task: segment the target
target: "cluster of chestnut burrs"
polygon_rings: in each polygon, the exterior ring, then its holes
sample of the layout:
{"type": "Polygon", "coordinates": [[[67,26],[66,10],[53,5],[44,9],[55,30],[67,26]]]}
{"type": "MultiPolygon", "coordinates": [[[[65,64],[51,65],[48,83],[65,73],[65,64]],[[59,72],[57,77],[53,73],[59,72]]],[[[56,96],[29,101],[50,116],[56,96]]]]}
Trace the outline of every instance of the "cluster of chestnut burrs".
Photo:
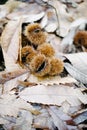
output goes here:
{"type": "Polygon", "coordinates": [[[63,70],[64,66],[63,65],[63,61],[59,59],[55,58],[55,51],[53,47],[52,48],[51,44],[46,42],[46,37],[45,33],[42,29],[40,25],[41,24],[35,23],[31,23],[33,24],[28,24],[25,29],[24,34],[27,40],[28,41],[26,45],[22,47],[21,51],[21,55],[22,63],[27,64],[32,74],[33,74],[39,77],[45,76],[47,75],[52,76],[60,74],[63,70]]]}

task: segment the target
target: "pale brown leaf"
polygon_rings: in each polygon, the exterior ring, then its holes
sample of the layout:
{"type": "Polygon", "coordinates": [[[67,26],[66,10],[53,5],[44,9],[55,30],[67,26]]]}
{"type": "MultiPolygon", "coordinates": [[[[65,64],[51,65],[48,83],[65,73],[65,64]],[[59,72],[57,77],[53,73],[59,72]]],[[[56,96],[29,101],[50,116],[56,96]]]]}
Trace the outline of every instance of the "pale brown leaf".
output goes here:
{"type": "MultiPolygon", "coordinates": [[[[17,29],[19,25],[19,21],[9,21],[6,26],[2,34],[1,39],[1,44],[4,50],[7,51],[10,44],[14,36],[14,34],[17,29]]],[[[15,40],[16,40],[16,39],[15,38],[15,40]]]]}
{"type": "Polygon", "coordinates": [[[20,42],[21,38],[20,40],[21,34],[21,21],[20,19],[19,24],[16,29],[12,38],[9,46],[7,52],[8,57],[9,56],[16,62],[18,58],[19,49],[19,45],[21,41],[20,42]]]}
{"type": "Polygon", "coordinates": [[[50,86],[39,85],[34,87],[28,88],[27,88],[22,92],[19,94],[21,96],[19,97],[27,101],[35,103],[39,103],[46,104],[50,105],[50,104],[54,105],[58,105],[61,106],[63,102],[67,101],[71,106],[77,106],[81,104],[81,102],[85,104],[87,103],[87,95],[82,94],[82,93],[79,89],[75,89],[72,87],[64,86],[60,86],[56,85],[50,86]]]}
{"type": "Polygon", "coordinates": [[[69,76],[61,78],[60,76],[55,76],[51,77],[51,76],[39,78],[31,74],[32,75],[30,75],[28,80],[31,82],[33,82],[37,84],[49,85],[58,84],[58,85],[61,84],[72,83],[76,83],[76,80],[73,78],[69,76]]]}

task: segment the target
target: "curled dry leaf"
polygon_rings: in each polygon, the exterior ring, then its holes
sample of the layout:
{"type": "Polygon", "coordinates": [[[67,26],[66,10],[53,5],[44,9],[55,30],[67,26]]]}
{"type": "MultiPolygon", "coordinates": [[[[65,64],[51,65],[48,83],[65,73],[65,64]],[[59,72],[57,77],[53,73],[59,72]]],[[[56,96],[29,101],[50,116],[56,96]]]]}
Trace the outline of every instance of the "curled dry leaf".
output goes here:
{"type": "Polygon", "coordinates": [[[21,16],[17,15],[19,16],[15,16],[13,20],[20,20],[18,19],[22,18],[24,23],[26,23],[30,22],[31,23],[39,20],[44,17],[45,13],[43,12],[36,14],[27,14],[29,15],[25,14],[21,16]]]}
{"type": "Polygon", "coordinates": [[[49,34],[49,32],[53,32],[57,29],[57,25],[58,26],[56,22],[54,23],[49,23],[45,28],[45,29],[49,34]]]}
{"type": "MultiPolygon", "coordinates": [[[[55,10],[53,10],[55,7],[53,6],[52,3],[49,4],[49,7],[51,5],[51,7],[53,7],[53,9],[49,9],[47,10],[46,15],[47,15],[47,20],[49,20],[47,21],[47,25],[45,26],[45,29],[48,33],[53,33],[54,31],[56,31],[57,27],[58,27],[57,15],[55,10]]],[[[52,2],[52,1],[51,1],[52,2]]],[[[45,19],[46,19],[46,18],[45,19]]],[[[45,21],[46,21],[46,20],[45,21]]]]}
{"type": "Polygon", "coordinates": [[[66,63],[64,64],[66,65],[64,65],[69,74],[73,77],[80,82],[84,84],[87,84],[87,75],[83,73],[76,68],[71,65],[72,64],[66,63]]]}
{"type": "MultiPolygon", "coordinates": [[[[66,4],[65,6],[63,3],[62,3],[56,0],[55,1],[54,3],[53,1],[53,6],[54,6],[58,15],[59,23],[57,31],[56,29],[56,34],[60,36],[65,37],[67,35],[69,26],[71,23],[70,19],[69,21],[70,15],[71,14],[67,13],[66,9],[67,10],[66,4]]],[[[57,19],[57,21],[58,21],[58,20],[57,19]]]]}
{"type": "MultiPolygon", "coordinates": [[[[18,28],[20,23],[18,22],[20,21],[9,21],[5,27],[5,28],[2,34],[1,39],[1,45],[6,52],[7,52],[9,46],[12,41],[12,40],[14,36],[14,34],[18,28]],[[8,30],[9,30],[9,31],[8,32],[8,30]]],[[[15,38],[15,40],[16,40],[16,39],[15,38]]]]}
{"type": "Polygon", "coordinates": [[[64,53],[68,53],[75,52],[75,48],[73,46],[73,39],[76,32],[76,29],[72,29],[74,30],[71,30],[68,34],[61,42],[61,51],[64,53]]]}
{"type": "Polygon", "coordinates": [[[43,28],[47,25],[48,21],[48,18],[46,14],[42,19],[40,25],[41,23],[41,27],[43,28]]]}
{"type": "Polygon", "coordinates": [[[86,62],[87,57],[87,53],[85,52],[81,52],[81,53],[67,54],[65,54],[65,56],[71,63],[74,67],[78,69],[79,72],[80,70],[83,74],[87,74],[87,66],[86,68],[87,64],[87,60],[86,62]]]}
{"type": "Polygon", "coordinates": [[[79,18],[75,20],[70,24],[69,29],[70,30],[75,29],[73,28],[84,29],[86,22],[87,24],[87,19],[82,17],[80,18],[79,18]]]}
{"type": "Polygon", "coordinates": [[[64,56],[70,61],[72,65],[68,64],[70,63],[65,63],[65,67],[66,69],[72,77],[73,77],[77,80],[83,83],[83,84],[87,84],[87,66],[86,68],[87,64],[86,60],[87,58],[87,53],[85,52],[81,53],[69,54],[67,54],[64,56]]]}
{"type": "Polygon", "coordinates": [[[14,35],[13,35],[10,43],[7,51],[7,55],[11,57],[14,61],[15,62],[16,62],[18,58],[19,48],[20,50],[21,36],[21,27],[22,21],[20,18],[19,23],[14,33],[14,35]]]}
{"type": "Polygon", "coordinates": [[[27,88],[19,94],[20,98],[25,99],[23,100],[35,103],[39,103],[46,104],[50,105],[50,104],[54,105],[58,105],[61,106],[63,102],[67,101],[71,106],[77,106],[82,104],[80,103],[82,103],[86,104],[87,102],[87,95],[82,94],[82,92],[78,89],[74,89],[72,86],[71,88],[67,86],[65,87],[66,86],[61,86],[55,85],[51,86],[37,85],[37,86],[29,88],[27,88]]]}
{"type": "Polygon", "coordinates": [[[6,52],[3,50],[3,54],[6,68],[5,71],[10,72],[8,71],[13,71],[18,69],[22,69],[21,68],[12,57],[8,56],[6,52]]]}
{"type": "Polygon", "coordinates": [[[39,20],[44,17],[45,13],[43,12],[42,12],[38,14],[33,14],[29,15],[26,17],[25,18],[25,22],[34,22],[39,20]],[[31,18],[32,16],[32,20],[31,18]]]}
{"type": "MultiPolygon", "coordinates": [[[[31,3],[29,3],[21,2],[20,6],[17,8],[15,9],[17,10],[15,10],[11,13],[6,16],[7,19],[11,20],[18,19],[23,16],[24,18],[24,16],[28,16],[29,15],[30,16],[34,15],[37,14],[35,15],[39,14],[44,11],[43,7],[36,3],[37,2],[31,3]],[[26,15],[26,14],[27,14],[27,15],[26,15]]],[[[32,1],[33,0],[31,0],[31,1],[32,1]]]]}

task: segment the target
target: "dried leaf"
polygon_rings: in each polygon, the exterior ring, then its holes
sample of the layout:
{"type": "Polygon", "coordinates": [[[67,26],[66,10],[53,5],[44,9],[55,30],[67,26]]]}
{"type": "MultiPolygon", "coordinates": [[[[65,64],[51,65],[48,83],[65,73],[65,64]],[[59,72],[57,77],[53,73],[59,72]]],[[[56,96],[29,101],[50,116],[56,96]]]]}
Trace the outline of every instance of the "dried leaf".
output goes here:
{"type": "Polygon", "coordinates": [[[80,82],[84,84],[87,84],[87,75],[83,73],[76,68],[74,67],[70,64],[69,63],[65,63],[65,67],[69,74],[73,77],[80,82]]]}
{"type": "Polygon", "coordinates": [[[87,120],[87,111],[86,111],[82,113],[81,114],[74,118],[74,122],[77,124],[79,124],[87,120]]]}
{"type": "Polygon", "coordinates": [[[9,11],[5,6],[1,5],[0,6],[0,20],[6,16],[9,12],[9,11]]]}
{"type": "Polygon", "coordinates": [[[61,42],[61,51],[64,53],[70,53],[75,52],[75,47],[73,45],[73,39],[75,34],[77,30],[76,28],[75,28],[71,30],[68,34],[61,42]]]}
{"type": "Polygon", "coordinates": [[[42,29],[43,28],[47,25],[48,21],[47,15],[45,15],[42,19],[40,24],[41,24],[42,29]]]}
{"type": "Polygon", "coordinates": [[[62,78],[60,76],[56,76],[50,77],[52,76],[39,78],[31,74],[32,75],[30,75],[28,80],[31,82],[33,82],[37,84],[49,85],[58,84],[58,85],[61,84],[72,83],[76,83],[76,80],[73,78],[69,76],[62,78]]]}
{"type": "Polygon", "coordinates": [[[73,77],[77,80],[83,83],[83,84],[87,84],[87,66],[86,68],[87,64],[87,63],[85,59],[87,58],[87,53],[83,52],[85,53],[80,53],[70,54],[66,54],[65,57],[70,61],[72,65],[68,64],[70,63],[65,63],[65,67],[66,69],[72,77],[73,77]]]}
{"type": "MultiPolygon", "coordinates": [[[[66,100],[62,105],[60,109],[59,110],[63,109],[62,110],[63,112],[67,114],[68,114],[71,107],[72,107],[66,100]]],[[[76,108],[79,106],[72,106],[76,108]]]]}
{"type": "MultiPolygon", "coordinates": [[[[18,22],[20,21],[9,21],[4,30],[1,37],[1,44],[4,50],[7,51],[8,49],[9,44],[10,44],[14,36],[15,31],[18,29],[20,23],[18,22]],[[9,31],[8,32],[8,30],[9,30],[9,31]]],[[[16,40],[16,39],[15,38],[15,40],[16,40]]]]}
{"type": "Polygon", "coordinates": [[[87,74],[87,66],[86,68],[87,64],[87,60],[86,62],[87,57],[87,53],[85,52],[80,53],[68,54],[65,55],[65,56],[71,63],[74,67],[78,69],[78,71],[82,72],[83,74],[87,74]]]}
{"type": "Polygon", "coordinates": [[[0,116],[0,124],[7,124],[8,122],[5,118],[1,118],[0,116]]]}
{"type": "Polygon", "coordinates": [[[37,85],[37,86],[29,88],[27,88],[19,94],[20,98],[21,98],[27,101],[35,103],[39,103],[46,104],[50,105],[50,104],[54,105],[58,105],[61,106],[63,102],[67,101],[71,106],[77,106],[81,104],[81,102],[85,104],[87,103],[87,95],[82,94],[82,93],[79,89],[75,89],[72,87],[64,86],[60,86],[56,85],[50,86],[37,85]]]}
{"type": "Polygon", "coordinates": [[[84,26],[87,22],[87,19],[82,17],[80,18],[79,18],[72,22],[69,28],[69,30],[76,28],[83,29],[84,29],[84,27],[83,24],[84,26]],[[82,26],[83,28],[81,28],[82,26]]]}
{"type": "Polygon", "coordinates": [[[81,17],[86,18],[87,16],[86,12],[84,11],[86,11],[87,1],[83,1],[80,5],[79,3],[79,7],[78,5],[77,8],[70,11],[73,11],[71,13],[74,19],[77,19],[81,17]]]}
{"type": "Polygon", "coordinates": [[[49,34],[47,38],[47,42],[51,42],[50,43],[54,49],[55,51],[55,55],[58,59],[59,54],[60,56],[61,50],[61,38],[59,37],[57,37],[53,34],[49,34]]]}
{"type": "Polygon", "coordinates": [[[3,54],[5,62],[6,69],[5,69],[7,72],[16,70],[21,68],[16,62],[15,60],[14,62],[14,59],[12,57],[8,56],[6,52],[3,50],[3,54]]]}
{"type": "Polygon", "coordinates": [[[9,46],[7,52],[8,57],[9,56],[16,62],[18,58],[19,49],[19,45],[21,41],[20,42],[21,38],[20,40],[21,34],[21,21],[20,19],[18,27],[16,29],[12,38],[9,46]]]}
{"type": "Polygon", "coordinates": [[[36,117],[34,118],[33,127],[35,128],[39,128],[43,129],[51,127],[51,119],[49,113],[48,114],[47,109],[42,110],[44,109],[41,110],[41,114],[40,114],[36,117]]]}
{"type": "Polygon", "coordinates": [[[55,115],[57,114],[51,109],[48,109],[49,112],[53,119],[53,121],[57,129],[62,130],[68,130],[67,126],[66,125],[58,116],[59,115],[55,115]]]}
{"type": "Polygon", "coordinates": [[[34,130],[30,127],[32,127],[33,118],[32,114],[28,111],[23,110],[22,109],[21,114],[19,118],[17,118],[16,123],[17,124],[13,126],[13,129],[16,130],[29,130],[27,129],[32,130],[34,130]]]}
{"type": "Polygon", "coordinates": [[[67,9],[66,5],[65,5],[59,1],[55,0],[55,2],[52,2],[52,6],[54,6],[56,10],[58,16],[57,21],[58,22],[59,20],[59,23],[57,31],[56,30],[57,35],[64,37],[67,35],[69,26],[71,22],[69,19],[70,18],[70,14],[66,12],[68,11],[66,11],[67,9]]]}
{"type": "Polygon", "coordinates": [[[49,23],[45,28],[46,31],[49,32],[53,32],[57,29],[57,25],[58,26],[56,22],[52,23],[49,23]]]}
{"type": "Polygon", "coordinates": [[[15,95],[11,95],[7,94],[8,95],[2,95],[0,99],[0,115],[7,115],[15,117],[17,116],[19,111],[24,110],[26,110],[31,112],[32,111],[36,111],[35,107],[34,109],[33,106],[21,99],[17,98],[16,97],[15,95]]]}
{"type": "Polygon", "coordinates": [[[15,19],[12,20],[19,20],[21,17],[25,23],[31,22],[29,23],[31,23],[39,20],[44,17],[45,13],[43,12],[42,12],[38,14],[28,14],[27,16],[27,14],[20,16],[19,15],[13,18],[15,19]]]}
{"type": "Polygon", "coordinates": [[[7,1],[4,5],[0,5],[0,12],[1,10],[0,15],[0,19],[4,18],[5,16],[6,18],[6,14],[7,15],[12,12],[13,12],[13,10],[17,8],[21,3],[22,5],[22,2],[11,0],[7,1]]]}
{"type": "MultiPolygon", "coordinates": [[[[50,106],[50,108],[56,115],[57,116],[63,121],[65,121],[72,120],[72,119],[68,114],[64,112],[65,111],[60,108],[56,106],[50,106]]],[[[66,108],[67,110],[67,105],[66,108]]]]}

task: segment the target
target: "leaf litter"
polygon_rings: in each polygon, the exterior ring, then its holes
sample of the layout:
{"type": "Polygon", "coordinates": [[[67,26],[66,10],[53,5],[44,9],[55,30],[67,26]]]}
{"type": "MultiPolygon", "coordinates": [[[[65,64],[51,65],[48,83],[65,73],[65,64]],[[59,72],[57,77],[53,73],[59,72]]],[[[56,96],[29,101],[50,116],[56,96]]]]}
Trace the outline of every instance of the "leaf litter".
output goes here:
{"type": "MultiPolygon", "coordinates": [[[[55,0],[55,1],[48,0],[44,1],[44,0],[41,1],[37,0],[21,2],[21,1],[8,0],[4,5],[0,5],[1,12],[0,13],[0,24],[2,28],[0,40],[0,43],[4,60],[3,61],[5,66],[4,70],[0,72],[0,123],[4,130],[28,130],[26,129],[35,130],[39,129],[44,130],[57,130],[55,129],[64,130],[80,130],[87,129],[86,122],[87,124],[87,98],[86,87],[87,83],[86,68],[86,52],[82,49],[83,52],[78,52],[77,48],[73,45],[75,34],[80,30],[86,30],[86,25],[87,23],[85,10],[87,2],[82,0],[68,1],[61,0],[59,1],[55,0]],[[55,56],[62,59],[64,63],[64,69],[63,73],[57,76],[50,76],[39,78],[31,74],[31,73],[27,65],[22,65],[20,57],[21,55],[20,51],[21,47],[22,23],[26,24],[38,22],[43,28],[47,35],[47,41],[52,45],[55,50],[55,56]],[[3,28],[2,22],[2,20],[5,24],[3,28]],[[84,88],[81,86],[85,86],[84,88]]],[[[0,67],[2,66],[0,63],[0,67]]]]}

